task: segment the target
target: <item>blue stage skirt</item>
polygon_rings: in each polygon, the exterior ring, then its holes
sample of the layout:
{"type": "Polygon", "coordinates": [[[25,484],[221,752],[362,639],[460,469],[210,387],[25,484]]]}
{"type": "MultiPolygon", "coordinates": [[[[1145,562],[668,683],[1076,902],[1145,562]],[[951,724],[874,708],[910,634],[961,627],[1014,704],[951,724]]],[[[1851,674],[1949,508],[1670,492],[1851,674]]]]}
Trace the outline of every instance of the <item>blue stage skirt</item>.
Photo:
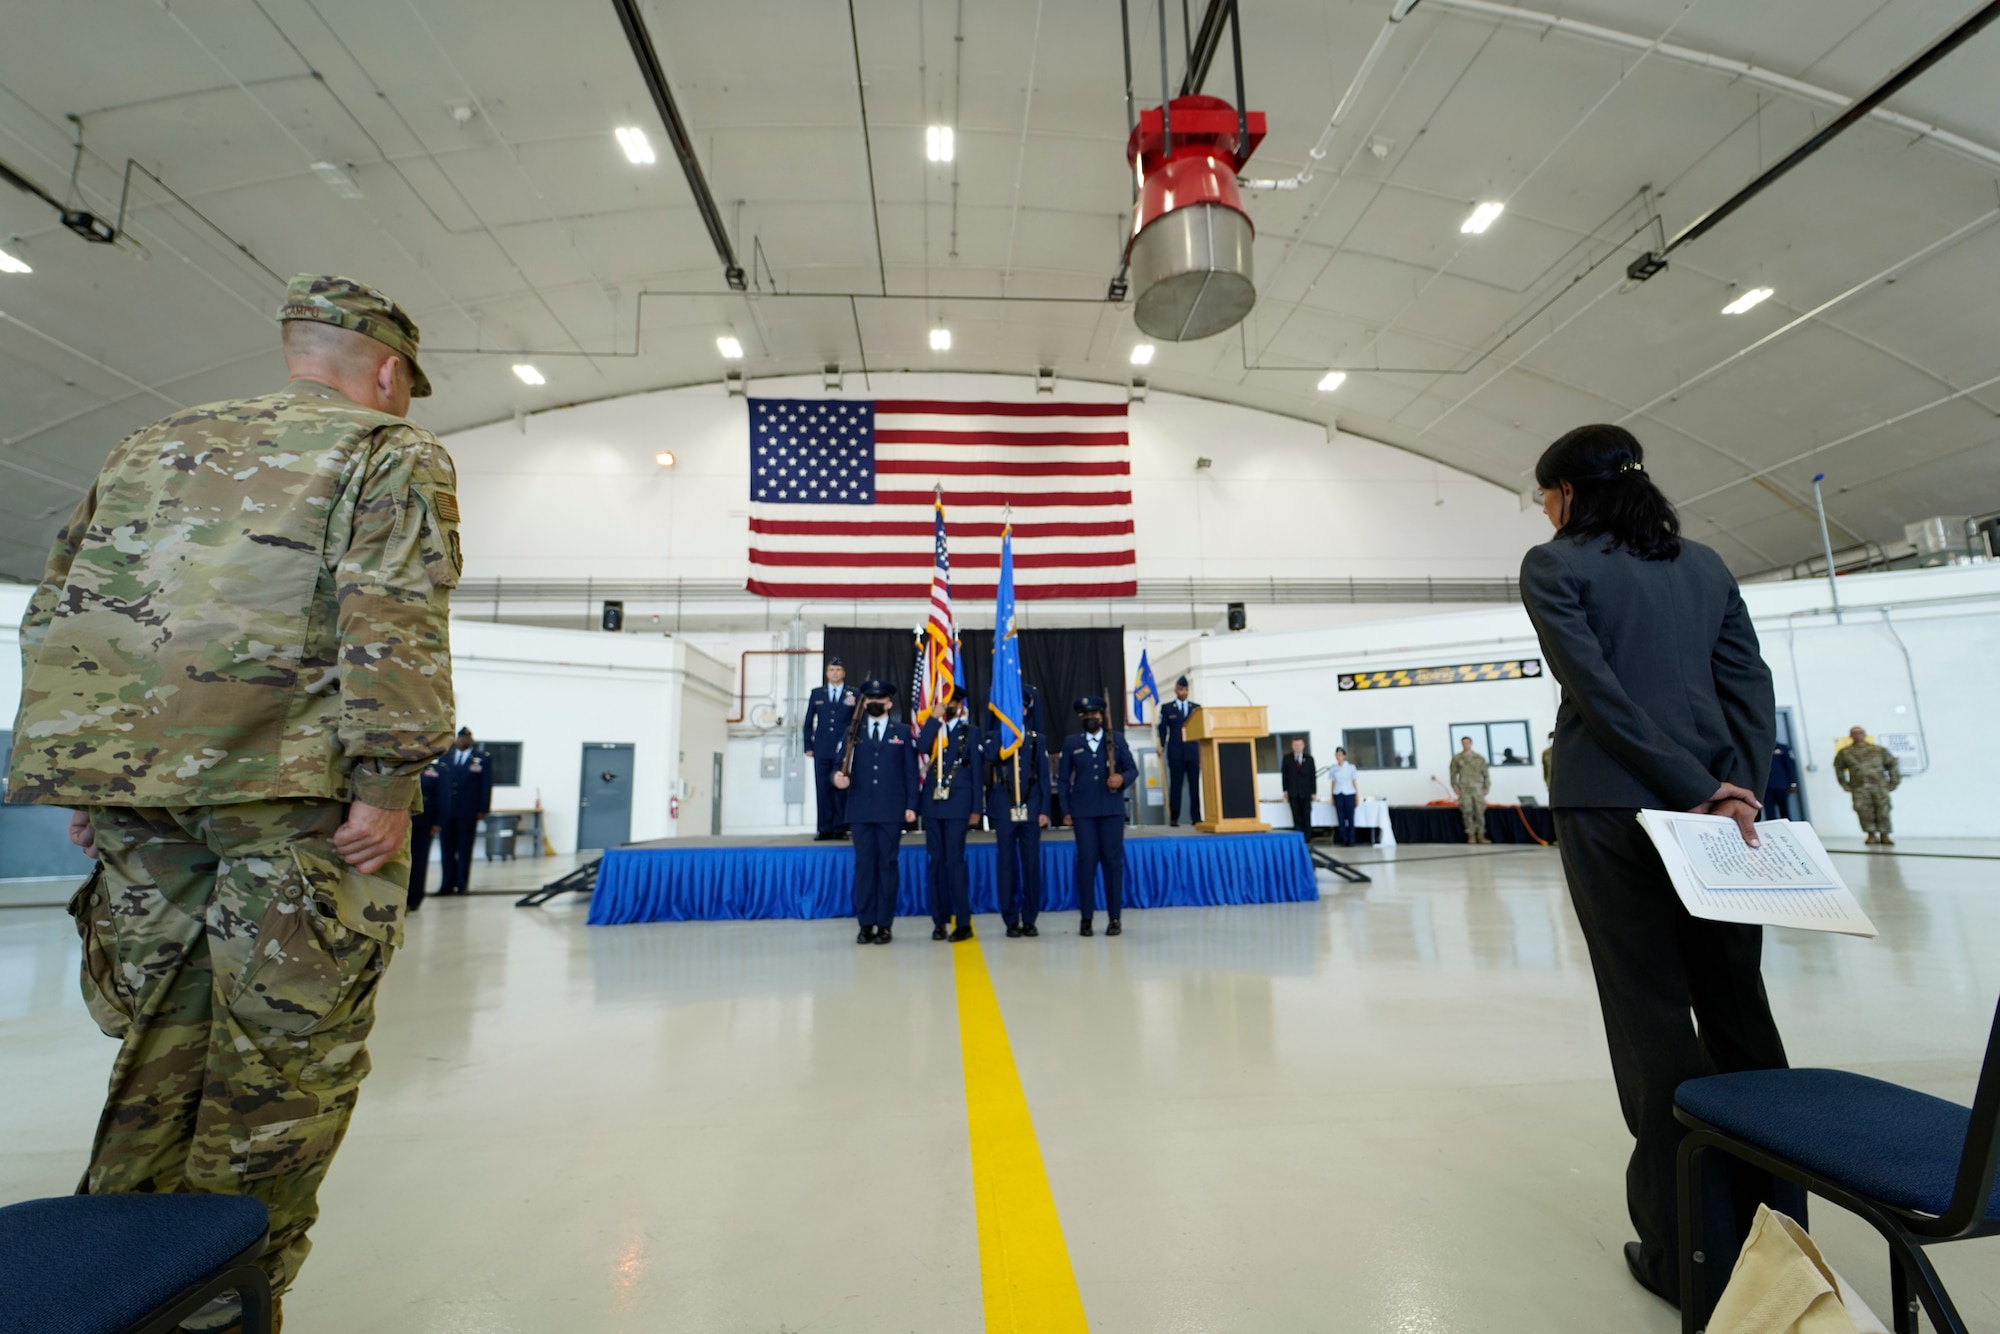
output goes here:
{"type": "MultiPolygon", "coordinates": [[[[845,844],[810,843],[785,847],[657,847],[608,850],[603,856],[588,918],[593,926],[660,921],[839,918],[853,914],[853,851],[845,844]]],[[[1312,901],[1319,895],[1304,841],[1293,831],[1262,834],[1128,838],[1124,844],[1123,902],[1132,908],[1312,901]]],[[[1071,839],[1043,839],[1042,844],[1042,912],[1076,911],[1075,848],[1071,839]]],[[[930,916],[926,849],[920,835],[904,835],[899,854],[898,916],[930,916]]],[[[975,913],[998,913],[997,845],[982,841],[967,848],[971,903],[975,913]]],[[[1094,886],[1097,908],[1103,910],[1102,887],[1094,886]]]]}

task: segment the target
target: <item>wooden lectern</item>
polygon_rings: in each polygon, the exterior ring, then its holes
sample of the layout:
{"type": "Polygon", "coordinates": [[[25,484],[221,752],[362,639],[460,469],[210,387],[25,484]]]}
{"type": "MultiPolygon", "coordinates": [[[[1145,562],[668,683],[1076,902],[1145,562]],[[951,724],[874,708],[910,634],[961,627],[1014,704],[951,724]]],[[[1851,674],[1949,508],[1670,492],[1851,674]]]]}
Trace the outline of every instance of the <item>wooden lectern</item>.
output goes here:
{"type": "Polygon", "coordinates": [[[1256,774],[1255,742],[1270,734],[1265,706],[1202,706],[1187,723],[1183,735],[1200,743],[1200,776],[1203,819],[1195,827],[1205,833],[1270,832],[1271,826],[1260,819],[1256,774]]]}

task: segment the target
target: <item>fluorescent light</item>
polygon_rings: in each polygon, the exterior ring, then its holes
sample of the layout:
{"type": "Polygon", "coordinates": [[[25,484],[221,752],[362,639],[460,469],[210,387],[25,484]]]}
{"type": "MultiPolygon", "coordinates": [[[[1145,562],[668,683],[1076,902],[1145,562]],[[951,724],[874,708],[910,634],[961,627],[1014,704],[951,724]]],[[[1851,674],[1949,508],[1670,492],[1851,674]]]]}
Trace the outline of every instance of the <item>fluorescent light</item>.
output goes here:
{"type": "Polygon", "coordinates": [[[326,161],[310,163],[310,168],[338,196],[345,199],[359,199],[364,197],[358,185],[336,164],[326,161]]]}
{"type": "Polygon", "coordinates": [[[4,250],[0,250],[0,273],[27,274],[33,271],[29,264],[4,250]]]}
{"type": "Polygon", "coordinates": [[[1347,377],[1345,372],[1335,370],[1337,371],[1329,371],[1318,383],[1317,387],[1320,392],[1331,392],[1337,390],[1344,382],[1347,377]]]}
{"type": "Polygon", "coordinates": [[[1735,300],[1723,307],[1721,313],[1728,315],[1735,315],[1745,313],[1773,295],[1775,290],[1766,286],[1749,290],[1735,300]]]}
{"type": "Polygon", "coordinates": [[[938,327],[930,330],[930,345],[933,351],[946,351],[950,349],[952,344],[952,336],[948,328],[938,327]]]}
{"type": "Polygon", "coordinates": [[[727,359],[735,360],[742,358],[744,354],[741,342],[735,337],[731,335],[723,335],[716,338],[716,345],[721,355],[727,359]]]}
{"type": "Polygon", "coordinates": [[[1130,356],[1131,364],[1141,366],[1148,365],[1153,359],[1155,352],[1155,347],[1150,344],[1138,344],[1132,350],[1130,356]]]}
{"type": "Polygon", "coordinates": [[[517,364],[512,367],[513,373],[525,384],[536,386],[545,384],[546,380],[543,374],[532,364],[517,364]]]}
{"type": "Polygon", "coordinates": [[[954,160],[955,148],[955,135],[952,126],[933,126],[926,128],[926,151],[928,160],[932,162],[950,162],[954,160]]]}
{"type": "Polygon", "coordinates": [[[1473,211],[1462,224],[1460,230],[1462,234],[1480,234],[1485,232],[1504,210],[1504,203],[1488,201],[1477,204],[1473,211]]]}
{"type": "Polygon", "coordinates": [[[660,451],[656,456],[656,463],[663,468],[675,466],[676,457],[672,451],[660,451]]]}
{"type": "Polygon", "coordinates": [[[636,165],[650,165],[656,161],[656,156],[644,131],[640,127],[628,126],[615,129],[616,137],[629,161],[636,165]]]}

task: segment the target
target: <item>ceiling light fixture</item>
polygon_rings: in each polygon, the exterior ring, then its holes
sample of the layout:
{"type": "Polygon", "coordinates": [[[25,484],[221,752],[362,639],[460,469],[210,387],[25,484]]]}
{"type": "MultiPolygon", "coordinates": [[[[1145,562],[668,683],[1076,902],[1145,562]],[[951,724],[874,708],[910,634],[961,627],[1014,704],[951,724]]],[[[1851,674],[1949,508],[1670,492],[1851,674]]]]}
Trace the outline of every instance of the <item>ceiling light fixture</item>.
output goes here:
{"type": "Polygon", "coordinates": [[[319,161],[311,164],[310,169],[338,196],[344,199],[359,199],[365,197],[360,188],[340,166],[328,161],[319,161]]]}
{"type": "Polygon", "coordinates": [[[1318,383],[1317,387],[1320,392],[1332,392],[1338,389],[1344,382],[1347,377],[1345,372],[1335,370],[1328,372],[1318,383]]]}
{"type": "Polygon", "coordinates": [[[545,385],[546,381],[545,377],[533,364],[516,364],[512,366],[513,373],[525,384],[533,386],[545,385]]]}
{"type": "Polygon", "coordinates": [[[928,160],[935,163],[946,163],[954,161],[955,149],[955,135],[952,127],[933,125],[926,129],[926,152],[928,160]]]}
{"type": "Polygon", "coordinates": [[[628,160],[635,165],[650,165],[656,162],[656,156],[644,131],[637,126],[617,127],[615,135],[628,160]]]}
{"type": "Polygon", "coordinates": [[[1462,234],[1483,234],[1502,213],[1505,207],[1503,203],[1490,201],[1477,204],[1472,212],[1462,224],[1460,230],[1462,234]]]}
{"type": "Polygon", "coordinates": [[[930,346],[933,351],[949,351],[952,345],[952,336],[950,330],[944,327],[935,327],[930,332],[930,346]]]}
{"type": "Polygon", "coordinates": [[[741,342],[734,335],[723,335],[716,338],[716,345],[720,353],[724,358],[734,360],[741,359],[744,354],[741,342]]]}
{"type": "Polygon", "coordinates": [[[1150,365],[1155,353],[1155,347],[1151,344],[1140,344],[1133,347],[1130,354],[1130,363],[1137,366],[1150,365]]]}
{"type": "Polygon", "coordinates": [[[1722,308],[1721,314],[1736,315],[1745,313],[1773,295],[1774,289],[1767,287],[1759,287],[1748,291],[1722,308]]]}
{"type": "Polygon", "coordinates": [[[0,250],[0,273],[21,274],[27,274],[33,271],[29,264],[4,250],[0,250]]]}
{"type": "Polygon", "coordinates": [[[674,466],[676,462],[676,455],[670,451],[661,451],[656,454],[656,463],[661,467],[666,468],[674,466]]]}

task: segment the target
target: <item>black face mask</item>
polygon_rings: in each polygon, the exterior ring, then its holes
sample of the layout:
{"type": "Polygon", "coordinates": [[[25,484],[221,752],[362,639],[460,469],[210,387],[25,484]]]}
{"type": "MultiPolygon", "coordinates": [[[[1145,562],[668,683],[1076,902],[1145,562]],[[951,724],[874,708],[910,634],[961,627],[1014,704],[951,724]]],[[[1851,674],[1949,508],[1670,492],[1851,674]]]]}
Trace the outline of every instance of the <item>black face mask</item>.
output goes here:
{"type": "Polygon", "coordinates": [[[1081,718],[1086,732],[1097,732],[1102,730],[1104,723],[1102,715],[1096,714],[1086,714],[1081,718]]]}
{"type": "Polygon", "coordinates": [[[866,710],[871,717],[881,717],[887,714],[888,708],[888,702],[880,700],[872,700],[867,703],[866,710]]]}

